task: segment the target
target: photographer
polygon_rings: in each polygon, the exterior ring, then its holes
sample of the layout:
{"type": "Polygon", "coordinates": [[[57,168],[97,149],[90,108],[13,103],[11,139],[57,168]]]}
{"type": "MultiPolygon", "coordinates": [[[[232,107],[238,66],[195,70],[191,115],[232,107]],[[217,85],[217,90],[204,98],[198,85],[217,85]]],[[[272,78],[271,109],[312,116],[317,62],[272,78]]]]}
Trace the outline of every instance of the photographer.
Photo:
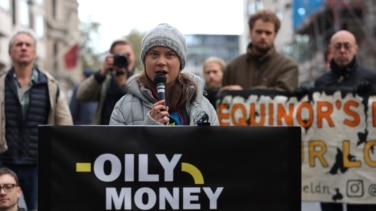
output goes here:
{"type": "Polygon", "coordinates": [[[81,83],[77,92],[77,99],[84,102],[98,102],[98,105],[92,124],[108,125],[111,113],[115,104],[125,93],[125,85],[128,78],[134,73],[135,55],[131,43],[125,40],[117,40],[112,43],[109,53],[105,58],[101,69],[86,80],[81,83]]]}

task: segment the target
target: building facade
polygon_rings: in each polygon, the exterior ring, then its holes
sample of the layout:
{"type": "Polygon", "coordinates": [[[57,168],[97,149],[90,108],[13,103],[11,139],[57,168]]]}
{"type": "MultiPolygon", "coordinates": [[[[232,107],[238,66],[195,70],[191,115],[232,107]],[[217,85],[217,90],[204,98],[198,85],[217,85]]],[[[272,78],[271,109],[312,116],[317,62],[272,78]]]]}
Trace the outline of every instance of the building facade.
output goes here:
{"type": "Polygon", "coordinates": [[[36,65],[41,69],[50,72],[59,81],[64,91],[71,88],[72,84],[77,82],[81,76],[81,72],[78,57],[78,49],[74,47],[78,44],[80,33],[79,29],[78,6],[77,0],[66,0],[62,1],[54,0],[0,0],[0,68],[7,69],[11,68],[11,63],[8,52],[9,39],[16,30],[22,28],[30,28],[34,30],[37,38],[37,54],[36,65]]]}
{"type": "Polygon", "coordinates": [[[190,72],[192,72],[202,76],[202,70],[205,59],[212,56],[215,56],[220,58],[227,62],[239,54],[239,35],[221,35],[199,34],[185,34],[188,50],[188,62],[185,69],[190,72]]]}

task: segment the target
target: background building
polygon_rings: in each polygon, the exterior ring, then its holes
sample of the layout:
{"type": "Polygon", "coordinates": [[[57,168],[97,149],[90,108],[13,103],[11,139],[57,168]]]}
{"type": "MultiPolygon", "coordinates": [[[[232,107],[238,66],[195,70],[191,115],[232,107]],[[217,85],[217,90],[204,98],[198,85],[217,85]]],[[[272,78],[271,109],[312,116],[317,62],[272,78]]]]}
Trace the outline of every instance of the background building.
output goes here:
{"type": "Polygon", "coordinates": [[[9,37],[19,28],[28,27],[35,31],[37,38],[37,59],[36,64],[40,69],[48,71],[58,79],[63,89],[66,90],[70,89],[73,83],[78,82],[81,76],[81,72],[78,57],[78,42],[80,34],[79,30],[78,7],[77,0],[66,0],[62,1],[54,0],[0,0],[0,68],[10,68],[11,63],[8,52],[9,37]]]}
{"type": "Polygon", "coordinates": [[[202,76],[202,70],[205,59],[211,56],[216,56],[222,59],[227,62],[231,59],[239,54],[239,35],[208,35],[192,34],[190,35],[185,35],[187,43],[188,49],[188,57],[186,66],[185,70],[196,73],[202,76]]]}
{"type": "Polygon", "coordinates": [[[294,55],[300,64],[301,82],[309,82],[318,76],[324,68],[324,53],[329,43],[331,35],[337,30],[344,29],[351,31],[355,36],[358,42],[359,50],[357,58],[361,64],[372,69],[376,70],[376,63],[374,59],[376,53],[375,32],[376,27],[374,23],[376,16],[376,2],[363,0],[317,0],[313,1],[303,0],[293,0],[293,13],[294,29],[296,34],[295,38],[295,42],[293,46],[294,55]]]}

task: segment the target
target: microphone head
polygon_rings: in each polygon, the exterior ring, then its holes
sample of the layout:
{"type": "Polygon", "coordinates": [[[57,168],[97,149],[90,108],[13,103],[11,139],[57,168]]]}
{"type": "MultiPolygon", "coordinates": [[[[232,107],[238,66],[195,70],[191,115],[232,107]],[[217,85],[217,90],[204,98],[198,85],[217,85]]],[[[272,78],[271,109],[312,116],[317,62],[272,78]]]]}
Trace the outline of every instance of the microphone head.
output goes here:
{"type": "Polygon", "coordinates": [[[165,73],[161,72],[157,72],[155,75],[154,79],[154,83],[157,84],[165,84],[166,82],[166,78],[165,73]]]}
{"type": "MultiPolygon", "coordinates": [[[[155,74],[154,81],[158,95],[158,99],[161,100],[165,100],[165,89],[166,81],[166,77],[164,72],[158,72],[155,74]]],[[[166,102],[165,103],[166,105],[166,102]]]]}

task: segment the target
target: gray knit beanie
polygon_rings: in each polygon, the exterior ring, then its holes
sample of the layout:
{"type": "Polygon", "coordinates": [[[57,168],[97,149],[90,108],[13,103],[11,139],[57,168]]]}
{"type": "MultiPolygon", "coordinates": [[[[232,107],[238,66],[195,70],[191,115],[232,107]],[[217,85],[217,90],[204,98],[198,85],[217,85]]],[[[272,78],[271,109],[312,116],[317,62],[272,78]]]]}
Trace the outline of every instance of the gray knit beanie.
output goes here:
{"type": "Polygon", "coordinates": [[[185,38],[183,34],[179,30],[172,26],[166,23],[161,23],[156,27],[148,32],[146,34],[143,38],[141,46],[141,59],[144,63],[145,56],[148,51],[152,48],[158,46],[167,47],[175,51],[179,57],[181,63],[180,70],[184,69],[186,63],[187,53],[187,47],[185,38]]]}

